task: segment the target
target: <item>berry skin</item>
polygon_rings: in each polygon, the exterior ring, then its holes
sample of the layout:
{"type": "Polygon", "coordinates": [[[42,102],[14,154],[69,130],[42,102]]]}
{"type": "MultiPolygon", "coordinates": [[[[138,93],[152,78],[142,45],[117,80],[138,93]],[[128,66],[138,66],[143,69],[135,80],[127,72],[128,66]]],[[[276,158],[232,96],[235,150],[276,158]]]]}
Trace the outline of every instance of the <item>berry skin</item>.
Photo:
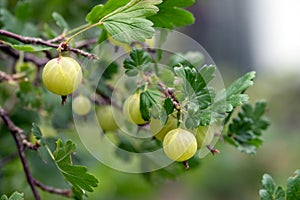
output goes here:
{"type": "Polygon", "coordinates": [[[125,117],[128,121],[135,123],[133,124],[142,125],[148,123],[148,122],[143,119],[140,110],[140,92],[135,92],[135,93],[129,96],[125,101],[123,107],[123,113],[125,117]]]}
{"type": "Polygon", "coordinates": [[[74,112],[78,115],[82,115],[81,116],[88,114],[91,109],[91,104],[90,100],[87,97],[80,95],[76,97],[75,97],[72,103],[72,108],[74,112]]]}
{"type": "Polygon", "coordinates": [[[197,150],[197,142],[195,136],[190,132],[181,128],[177,128],[168,132],[163,141],[163,148],[166,155],[172,160],[180,162],[185,161],[186,161],[192,157],[193,157],[197,150]]]}
{"type": "Polygon", "coordinates": [[[115,120],[114,113],[118,112],[114,109],[114,107],[110,105],[105,105],[98,108],[96,113],[97,115],[97,119],[100,126],[104,132],[110,131],[114,131],[118,129],[119,127],[115,120]]]}
{"type": "Polygon", "coordinates": [[[211,128],[208,124],[207,126],[199,126],[196,130],[196,134],[195,136],[197,141],[197,145],[198,149],[199,149],[206,146],[210,144],[214,138],[214,129],[213,125],[211,128]]]}
{"type": "Polygon", "coordinates": [[[42,75],[42,79],[46,88],[55,94],[62,96],[66,96],[66,95],[70,94],[76,90],[80,84],[82,79],[82,71],[80,65],[73,58],[69,57],[58,57],[60,58],[55,58],[48,61],[43,70],[42,75]]]}
{"type": "Polygon", "coordinates": [[[152,133],[155,137],[157,139],[161,141],[163,141],[164,138],[167,133],[172,130],[177,128],[177,119],[171,115],[168,119],[168,120],[164,126],[162,124],[160,120],[152,118],[150,122],[150,129],[152,133]]]}

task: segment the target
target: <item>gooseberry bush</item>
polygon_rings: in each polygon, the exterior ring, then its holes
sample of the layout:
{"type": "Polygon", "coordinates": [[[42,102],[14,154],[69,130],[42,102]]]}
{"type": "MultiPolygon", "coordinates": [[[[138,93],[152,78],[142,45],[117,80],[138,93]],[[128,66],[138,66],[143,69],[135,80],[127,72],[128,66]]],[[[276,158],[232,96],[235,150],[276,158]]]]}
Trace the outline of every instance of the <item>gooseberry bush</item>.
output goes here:
{"type": "MultiPolygon", "coordinates": [[[[22,163],[26,179],[35,199],[41,199],[38,189],[75,199],[83,199],[98,186],[99,182],[93,174],[89,173],[86,166],[77,164],[76,145],[72,138],[60,133],[64,130],[71,130],[76,135],[74,118],[78,119],[89,128],[91,122],[96,122],[98,129],[91,140],[97,143],[104,137],[108,137],[115,147],[115,151],[110,155],[110,159],[129,163],[136,154],[161,150],[160,157],[166,164],[151,168],[145,160],[140,161],[140,171],[150,182],[155,174],[167,178],[174,178],[190,169],[196,168],[203,157],[209,153],[221,153],[214,146],[219,139],[248,154],[254,154],[262,144],[262,133],[270,125],[264,114],[268,104],[264,101],[250,103],[246,90],[254,84],[255,72],[248,72],[226,87],[215,85],[219,77],[217,68],[203,49],[180,52],[167,51],[164,45],[176,27],[182,27],[194,23],[194,18],[191,12],[185,9],[193,4],[195,0],[110,0],[105,3],[94,6],[86,15],[86,24],[72,28],[60,13],[54,12],[53,16],[60,34],[53,30],[49,24],[45,23],[41,26],[37,26],[36,21],[23,21],[28,19],[30,3],[26,1],[18,2],[13,14],[6,7],[1,8],[1,21],[0,38],[1,58],[6,60],[2,63],[0,75],[1,98],[0,113],[2,120],[0,136],[4,138],[10,132],[15,142],[19,157],[22,163]],[[31,158],[29,151],[34,151],[44,164],[53,163],[68,184],[68,188],[57,188],[47,185],[35,178],[29,164],[31,158]]],[[[4,194],[1,199],[23,199],[24,194],[16,192],[9,198],[4,194]]],[[[0,152],[9,159],[11,155],[7,152],[0,152]]],[[[86,137],[92,135],[86,130],[86,137]]]]}

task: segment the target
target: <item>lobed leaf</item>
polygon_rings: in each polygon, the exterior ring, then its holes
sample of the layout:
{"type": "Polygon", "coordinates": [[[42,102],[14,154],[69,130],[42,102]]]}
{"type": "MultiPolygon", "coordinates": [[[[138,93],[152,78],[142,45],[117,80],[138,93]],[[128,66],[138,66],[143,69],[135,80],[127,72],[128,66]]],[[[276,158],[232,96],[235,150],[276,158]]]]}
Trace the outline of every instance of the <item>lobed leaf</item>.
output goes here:
{"type": "Polygon", "coordinates": [[[86,17],[86,21],[92,24],[95,23],[99,22],[103,17],[121,7],[125,6],[130,0],[108,0],[104,5],[102,4],[97,5],[92,8],[92,10],[88,13],[86,17]]]}
{"type": "Polygon", "coordinates": [[[86,20],[91,23],[95,23],[102,22],[103,25],[108,34],[112,36],[117,41],[129,44],[134,41],[142,42],[146,39],[152,38],[155,32],[152,26],[154,24],[149,20],[145,18],[157,13],[158,9],[155,5],[161,3],[161,0],[130,0],[132,1],[125,0],[121,1],[117,0],[110,0],[104,5],[98,5],[94,7],[86,17],[86,20]]]}
{"type": "Polygon", "coordinates": [[[146,71],[149,69],[152,58],[147,52],[141,49],[135,48],[133,48],[130,53],[130,57],[125,59],[123,65],[126,70],[125,69],[125,74],[128,76],[136,76],[139,72],[140,71],[146,71]]]}
{"type": "Polygon", "coordinates": [[[24,200],[24,194],[22,193],[20,193],[16,191],[15,193],[14,191],[13,195],[12,193],[10,197],[5,196],[7,195],[2,195],[0,199],[1,200],[24,200]]]}
{"type": "Polygon", "coordinates": [[[72,162],[71,157],[72,159],[72,154],[75,152],[76,148],[75,144],[70,140],[69,140],[65,143],[63,143],[59,138],[56,143],[56,148],[54,152],[53,151],[53,156],[58,168],[67,181],[72,184],[73,188],[73,192],[75,190],[77,195],[81,194],[81,195],[85,194],[85,191],[91,192],[93,191],[93,187],[97,187],[98,183],[98,180],[91,174],[87,172],[87,168],[84,166],[74,165],[72,162]]]}
{"type": "Polygon", "coordinates": [[[267,105],[265,101],[260,101],[256,103],[254,107],[253,107],[248,103],[242,106],[242,110],[239,112],[237,117],[233,119],[231,123],[229,124],[228,133],[224,138],[227,141],[232,144],[233,143],[241,151],[252,154],[256,152],[257,148],[261,146],[262,142],[261,136],[263,131],[267,129],[269,125],[269,121],[263,117],[267,105]]]}
{"type": "Polygon", "coordinates": [[[61,14],[57,13],[58,12],[54,12],[53,11],[52,16],[58,26],[63,29],[70,30],[70,27],[61,14]]]}
{"type": "Polygon", "coordinates": [[[32,123],[32,126],[31,131],[33,135],[34,135],[37,140],[38,138],[38,140],[42,138],[42,133],[39,127],[34,123],[32,123]]]}
{"type": "Polygon", "coordinates": [[[153,22],[155,27],[159,27],[173,29],[174,26],[185,26],[191,24],[193,24],[195,20],[193,14],[183,8],[190,6],[196,2],[193,0],[165,0],[160,4],[158,5],[159,11],[157,14],[147,18],[153,22]]]}
{"type": "Polygon", "coordinates": [[[293,177],[288,178],[288,182],[286,192],[286,200],[293,200],[300,199],[300,170],[297,170],[295,173],[297,174],[293,177]]]}

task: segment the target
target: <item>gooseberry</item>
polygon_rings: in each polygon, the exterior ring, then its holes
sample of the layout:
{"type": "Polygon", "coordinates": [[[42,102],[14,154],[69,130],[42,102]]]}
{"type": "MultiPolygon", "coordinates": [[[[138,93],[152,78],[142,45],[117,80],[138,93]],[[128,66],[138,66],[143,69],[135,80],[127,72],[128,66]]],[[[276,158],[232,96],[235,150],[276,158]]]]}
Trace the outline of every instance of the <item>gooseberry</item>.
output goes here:
{"type": "Polygon", "coordinates": [[[91,104],[90,100],[87,97],[80,95],[78,96],[73,99],[72,106],[73,111],[78,115],[84,115],[88,114],[91,109],[91,104]]]}
{"type": "Polygon", "coordinates": [[[185,161],[193,157],[197,150],[197,142],[195,136],[190,132],[181,128],[177,128],[168,132],[164,138],[163,143],[163,148],[165,153],[171,160],[178,161],[178,162],[185,161]]]}
{"type": "Polygon", "coordinates": [[[197,141],[197,145],[198,149],[203,148],[201,147],[206,146],[210,144],[214,138],[214,128],[208,125],[206,126],[199,126],[196,130],[196,134],[195,136],[197,141]]]}
{"type": "Polygon", "coordinates": [[[65,96],[75,91],[78,87],[79,86],[82,79],[82,71],[80,65],[73,58],[69,57],[58,57],[60,58],[55,58],[48,61],[43,70],[42,75],[42,79],[47,89],[56,94],[61,96],[65,96]]]}
{"type": "Polygon", "coordinates": [[[117,128],[118,130],[118,124],[117,124],[115,119],[114,114],[115,113],[117,112],[113,106],[109,105],[103,105],[98,108],[96,112],[97,116],[97,119],[100,126],[104,132],[111,131],[115,131],[117,128]]]}
{"type": "Polygon", "coordinates": [[[167,133],[172,130],[177,128],[177,119],[171,115],[168,119],[168,120],[164,126],[162,124],[160,120],[158,119],[152,118],[150,121],[150,129],[152,133],[155,137],[157,139],[161,141],[163,141],[164,138],[167,133]]]}
{"type": "Polygon", "coordinates": [[[138,125],[142,125],[148,123],[142,117],[142,115],[140,109],[140,92],[135,92],[135,93],[129,96],[125,101],[123,107],[123,113],[125,117],[128,121],[132,122],[138,125]]]}

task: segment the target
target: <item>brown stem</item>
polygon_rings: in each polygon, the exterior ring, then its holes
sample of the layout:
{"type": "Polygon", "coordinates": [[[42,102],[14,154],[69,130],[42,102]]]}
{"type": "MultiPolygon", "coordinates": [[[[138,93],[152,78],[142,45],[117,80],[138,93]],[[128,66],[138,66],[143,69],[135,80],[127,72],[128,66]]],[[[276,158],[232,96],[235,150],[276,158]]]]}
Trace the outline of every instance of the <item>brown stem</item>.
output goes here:
{"type": "MultiPolygon", "coordinates": [[[[50,47],[55,48],[57,49],[59,46],[59,44],[55,44],[48,41],[44,40],[40,38],[28,37],[19,35],[2,29],[0,29],[0,34],[19,41],[25,44],[30,44],[41,45],[50,47]]],[[[69,48],[64,49],[64,50],[73,52],[84,56],[89,58],[98,59],[96,55],[80,50],[80,49],[68,47],[69,48]]]]}
{"type": "Polygon", "coordinates": [[[188,161],[183,161],[183,164],[186,170],[190,169],[189,168],[189,166],[188,161]]]}
{"type": "Polygon", "coordinates": [[[176,98],[174,92],[174,91],[169,88],[164,84],[160,81],[157,82],[165,96],[171,99],[175,109],[177,110],[177,118],[179,119],[178,122],[178,127],[180,124],[182,119],[181,116],[182,118],[181,111],[181,106],[179,102],[176,98]]]}
{"type": "Polygon", "coordinates": [[[37,180],[35,179],[33,180],[34,184],[35,185],[41,189],[50,193],[57,194],[64,196],[69,197],[72,195],[72,190],[68,189],[64,189],[56,188],[46,185],[45,185],[37,180]]]}
{"type": "Polygon", "coordinates": [[[23,134],[23,130],[16,126],[11,120],[5,110],[0,107],[0,115],[6,125],[11,133],[15,141],[20,159],[22,163],[23,169],[25,173],[27,181],[29,184],[34,196],[35,200],[39,200],[41,199],[39,194],[34,184],[34,180],[30,172],[26,159],[24,150],[25,150],[24,146],[20,140],[19,141],[18,135],[22,135],[23,134]]]}

